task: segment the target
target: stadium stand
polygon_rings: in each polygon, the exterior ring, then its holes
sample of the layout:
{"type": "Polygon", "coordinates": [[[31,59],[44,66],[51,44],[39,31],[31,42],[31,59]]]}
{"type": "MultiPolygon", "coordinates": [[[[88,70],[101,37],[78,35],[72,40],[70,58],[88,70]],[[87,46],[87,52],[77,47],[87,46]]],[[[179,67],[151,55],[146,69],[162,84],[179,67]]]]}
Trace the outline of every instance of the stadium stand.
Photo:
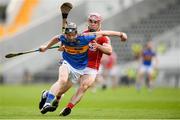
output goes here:
{"type": "Polygon", "coordinates": [[[30,24],[31,16],[33,12],[34,7],[38,4],[38,0],[23,0],[18,2],[14,0],[11,0],[13,1],[8,4],[10,4],[7,8],[7,15],[8,13],[7,23],[5,25],[1,26],[0,27],[0,37],[2,37],[9,36],[15,33],[20,29],[22,29],[22,27],[28,24],[29,22],[30,24]],[[14,6],[17,9],[13,9],[14,6]]]}
{"type": "Polygon", "coordinates": [[[142,44],[145,44],[146,41],[150,39],[154,40],[153,38],[158,35],[168,30],[170,30],[175,27],[180,25],[180,3],[178,0],[173,3],[167,5],[166,8],[163,8],[154,13],[148,14],[150,15],[144,18],[143,18],[137,22],[134,23],[128,27],[126,27],[120,28],[120,29],[128,34],[128,42],[126,46],[125,46],[126,48],[122,47],[124,46],[119,47],[116,41],[112,41],[113,46],[114,44],[115,51],[118,51],[118,56],[120,56],[118,59],[119,62],[126,61],[130,61],[134,59],[133,56],[132,51],[130,50],[133,43],[137,43],[138,42],[142,44]]]}

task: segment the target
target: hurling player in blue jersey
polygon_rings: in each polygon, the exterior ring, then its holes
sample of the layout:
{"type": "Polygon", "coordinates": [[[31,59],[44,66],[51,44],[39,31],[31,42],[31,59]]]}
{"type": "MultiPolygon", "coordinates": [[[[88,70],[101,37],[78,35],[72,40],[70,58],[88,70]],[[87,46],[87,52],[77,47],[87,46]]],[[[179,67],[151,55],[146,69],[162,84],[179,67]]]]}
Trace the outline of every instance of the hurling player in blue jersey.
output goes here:
{"type": "Polygon", "coordinates": [[[49,91],[45,91],[46,93],[43,92],[41,98],[41,102],[40,100],[39,106],[41,113],[44,114],[47,112],[50,112],[55,111],[58,105],[58,102],[62,95],[75,83],[77,83],[81,75],[83,75],[84,70],[87,65],[88,59],[88,52],[87,52],[89,47],[88,44],[93,40],[104,35],[109,36],[117,36],[121,38],[121,40],[123,39],[127,39],[127,35],[125,33],[113,31],[105,31],[97,32],[87,33],[80,35],[77,32],[77,28],[75,23],[68,23],[66,28],[65,30],[65,34],[56,36],[51,39],[48,44],[40,47],[40,52],[44,52],[53,45],[59,42],[63,47],[63,51],[62,56],[64,60],[63,60],[62,64],[59,68],[59,74],[58,79],[51,87],[49,91]]]}
{"type": "Polygon", "coordinates": [[[143,51],[142,52],[140,60],[140,66],[138,71],[137,82],[136,86],[138,91],[139,89],[140,91],[141,87],[142,79],[144,78],[146,80],[148,88],[151,90],[153,83],[153,73],[156,68],[157,68],[158,62],[156,55],[156,54],[153,50],[153,46],[152,41],[148,41],[146,44],[146,45],[143,51]]]}

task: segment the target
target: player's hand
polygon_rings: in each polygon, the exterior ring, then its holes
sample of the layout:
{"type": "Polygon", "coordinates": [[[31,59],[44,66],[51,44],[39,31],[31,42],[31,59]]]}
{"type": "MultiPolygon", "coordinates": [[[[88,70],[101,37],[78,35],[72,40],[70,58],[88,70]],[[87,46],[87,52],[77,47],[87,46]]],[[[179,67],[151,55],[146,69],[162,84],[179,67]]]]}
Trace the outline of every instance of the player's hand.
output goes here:
{"type": "Polygon", "coordinates": [[[127,40],[127,34],[126,33],[122,33],[122,35],[120,37],[122,42],[128,41],[127,40]]]}
{"type": "Polygon", "coordinates": [[[63,45],[64,46],[60,46],[58,49],[58,51],[64,51],[65,50],[65,46],[63,45]]]}
{"type": "Polygon", "coordinates": [[[47,46],[42,46],[39,48],[40,52],[44,52],[48,49],[47,46]]]}
{"type": "Polygon", "coordinates": [[[99,46],[99,44],[94,40],[90,43],[89,47],[90,45],[91,49],[96,50],[99,46]]]}

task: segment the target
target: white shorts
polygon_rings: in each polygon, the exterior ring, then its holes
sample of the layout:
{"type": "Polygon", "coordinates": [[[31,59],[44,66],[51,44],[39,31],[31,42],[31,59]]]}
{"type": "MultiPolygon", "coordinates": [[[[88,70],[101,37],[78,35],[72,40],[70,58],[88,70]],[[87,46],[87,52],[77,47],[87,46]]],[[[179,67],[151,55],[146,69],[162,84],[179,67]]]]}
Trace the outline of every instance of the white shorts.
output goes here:
{"type": "Polygon", "coordinates": [[[68,80],[69,80],[73,83],[77,83],[81,75],[83,75],[83,71],[85,70],[79,70],[72,67],[68,62],[64,60],[62,64],[66,64],[68,68],[69,72],[68,80]]]}
{"type": "Polygon", "coordinates": [[[148,73],[152,74],[153,72],[153,66],[151,65],[149,66],[145,65],[141,65],[139,71],[142,73],[148,73]]]}
{"type": "Polygon", "coordinates": [[[91,77],[95,79],[98,72],[98,70],[88,67],[87,66],[84,70],[84,75],[91,75],[91,77]]]}
{"type": "Polygon", "coordinates": [[[101,74],[99,75],[103,74],[103,68],[104,70],[103,65],[100,64],[99,69],[97,73],[97,74],[101,74]]]}

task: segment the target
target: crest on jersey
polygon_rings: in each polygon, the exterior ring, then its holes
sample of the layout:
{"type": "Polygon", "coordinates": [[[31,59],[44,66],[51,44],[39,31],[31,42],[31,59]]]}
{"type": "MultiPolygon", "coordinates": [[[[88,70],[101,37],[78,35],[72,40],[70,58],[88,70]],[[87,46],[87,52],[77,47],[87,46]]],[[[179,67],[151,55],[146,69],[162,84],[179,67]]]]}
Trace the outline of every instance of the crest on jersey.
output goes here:
{"type": "Polygon", "coordinates": [[[91,43],[89,43],[89,50],[92,51],[96,51],[97,49],[98,48],[91,43]]]}

